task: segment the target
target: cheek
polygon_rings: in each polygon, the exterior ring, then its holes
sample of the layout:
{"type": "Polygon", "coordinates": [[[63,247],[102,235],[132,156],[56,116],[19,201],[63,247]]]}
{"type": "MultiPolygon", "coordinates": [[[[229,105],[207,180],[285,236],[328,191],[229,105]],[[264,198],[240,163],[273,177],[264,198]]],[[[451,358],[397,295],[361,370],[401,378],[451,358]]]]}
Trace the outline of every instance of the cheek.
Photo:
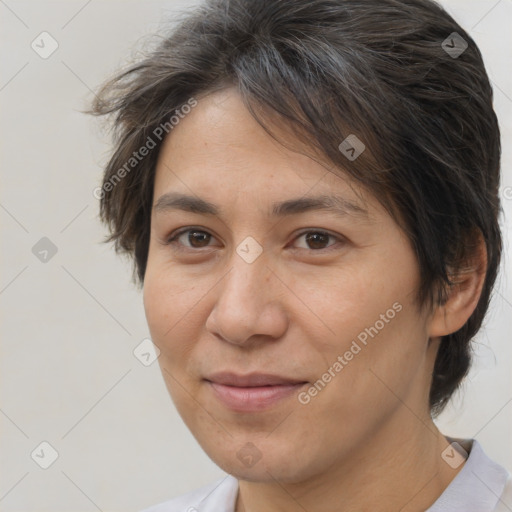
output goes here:
{"type": "Polygon", "coordinates": [[[158,360],[166,386],[174,402],[179,409],[187,408],[187,400],[180,392],[180,384],[184,383],[187,375],[187,363],[192,346],[188,341],[194,338],[192,332],[197,324],[193,317],[193,304],[198,301],[193,299],[194,290],[180,286],[180,280],[176,277],[164,272],[154,272],[152,268],[148,268],[144,282],[143,299],[146,318],[153,343],[159,348],[160,352],[158,360]]]}
{"type": "Polygon", "coordinates": [[[356,434],[350,425],[338,422],[344,418],[352,418],[354,424],[361,428],[370,428],[398,407],[402,402],[418,403],[422,388],[428,379],[428,369],[425,365],[426,343],[427,337],[425,323],[416,310],[415,305],[404,296],[398,296],[399,300],[392,302],[394,295],[383,298],[381,304],[370,305],[366,311],[367,320],[363,323],[347,326],[338,322],[339,330],[346,326],[347,336],[340,339],[338,345],[325,352],[321,358],[329,363],[325,368],[319,370],[318,379],[330,381],[323,387],[322,383],[318,386],[320,390],[311,401],[312,408],[318,416],[322,416],[335,434],[336,429],[341,429],[349,436],[356,434]],[[327,373],[330,367],[334,377],[327,373]]]}
{"type": "MultiPolygon", "coordinates": [[[[388,324],[382,329],[382,321],[380,315],[384,313],[386,321],[397,313],[393,308],[394,303],[401,300],[403,296],[403,290],[399,292],[400,288],[404,283],[380,270],[361,265],[343,268],[333,272],[324,281],[313,280],[319,286],[313,287],[298,286],[297,295],[304,297],[304,301],[308,307],[315,315],[308,314],[308,320],[314,319],[315,323],[320,322],[322,331],[326,335],[320,339],[315,335],[316,350],[329,353],[333,351],[337,354],[349,349],[351,342],[359,336],[364,342],[364,335],[368,336],[366,329],[371,328],[378,321],[379,331],[387,329],[388,324]]],[[[303,326],[306,331],[311,331],[311,322],[303,326]]]]}
{"type": "MultiPolygon", "coordinates": [[[[152,261],[146,272],[143,295],[145,313],[152,340],[160,350],[160,356],[158,360],[161,367],[177,378],[189,380],[192,376],[197,374],[197,357],[193,356],[203,333],[209,305],[208,300],[208,293],[216,282],[211,279],[199,279],[184,272],[182,268],[174,267],[165,264],[158,266],[152,261]]],[[[172,379],[164,372],[165,379],[171,381],[167,383],[173,386],[172,379]]]]}
{"type": "Polygon", "coordinates": [[[193,310],[198,300],[197,296],[199,291],[190,279],[186,278],[176,270],[149,258],[144,282],[143,299],[145,312],[148,325],[153,335],[161,341],[171,335],[180,320],[186,318],[193,310]]]}
{"type": "Polygon", "coordinates": [[[160,352],[158,360],[162,370],[164,378],[168,386],[172,384],[167,373],[174,375],[175,371],[174,365],[182,361],[185,356],[184,351],[185,347],[180,342],[184,335],[183,327],[187,322],[179,322],[180,318],[186,317],[186,310],[175,287],[171,289],[162,279],[154,279],[150,274],[146,276],[144,287],[144,307],[147,322],[153,343],[159,348],[160,352]]]}
{"type": "MultiPolygon", "coordinates": [[[[311,350],[316,356],[315,370],[318,378],[330,370],[337,376],[332,379],[331,392],[321,392],[326,400],[330,400],[330,393],[336,389],[343,390],[341,402],[352,409],[379,396],[378,389],[386,387],[378,381],[379,376],[393,388],[400,390],[412,379],[423,361],[426,336],[426,327],[424,319],[417,309],[414,300],[419,280],[418,272],[413,255],[406,251],[396,255],[396,263],[392,265],[386,255],[362,265],[343,269],[324,289],[327,293],[308,294],[312,304],[314,300],[324,324],[329,327],[330,335],[325,337],[311,337],[315,340],[311,350]],[[344,358],[340,363],[338,356],[344,358]]],[[[383,393],[390,393],[383,388],[383,393]]]]}
{"type": "Polygon", "coordinates": [[[154,342],[160,344],[166,332],[172,324],[173,317],[176,312],[174,308],[169,306],[176,302],[172,296],[169,296],[169,291],[162,280],[155,279],[151,273],[146,272],[143,295],[144,308],[147,322],[154,342]]]}

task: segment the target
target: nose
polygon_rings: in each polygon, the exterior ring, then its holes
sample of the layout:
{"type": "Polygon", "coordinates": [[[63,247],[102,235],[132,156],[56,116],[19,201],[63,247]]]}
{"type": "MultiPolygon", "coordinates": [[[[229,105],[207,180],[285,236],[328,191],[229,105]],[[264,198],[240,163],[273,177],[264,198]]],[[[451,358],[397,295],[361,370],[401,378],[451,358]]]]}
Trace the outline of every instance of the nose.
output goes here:
{"type": "Polygon", "coordinates": [[[246,346],[261,342],[280,338],[287,329],[288,319],[283,298],[287,292],[286,288],[267,265],[266,260],[261,257],[252,263],[248,263],[235,254],[229,271],[214,290],[216,290],[215,302],[206,322],[206,329],[224,341],[241,346],[246,346]]]}

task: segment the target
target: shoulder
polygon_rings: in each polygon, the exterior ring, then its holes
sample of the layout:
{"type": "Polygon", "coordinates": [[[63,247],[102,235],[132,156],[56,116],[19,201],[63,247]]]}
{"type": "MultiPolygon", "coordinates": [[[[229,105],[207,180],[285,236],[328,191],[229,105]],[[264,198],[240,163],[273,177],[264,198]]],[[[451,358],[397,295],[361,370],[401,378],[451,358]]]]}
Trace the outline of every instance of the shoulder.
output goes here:
{"type": "Polygon", "coordinates": [[[233,512],[238,491],[238,483],[237,479],[230,475],[226,476],[208,485],[201,487],[162,503],[154,505],[141,511],[142,512],[207,512],[214,511],[233,512]]]}

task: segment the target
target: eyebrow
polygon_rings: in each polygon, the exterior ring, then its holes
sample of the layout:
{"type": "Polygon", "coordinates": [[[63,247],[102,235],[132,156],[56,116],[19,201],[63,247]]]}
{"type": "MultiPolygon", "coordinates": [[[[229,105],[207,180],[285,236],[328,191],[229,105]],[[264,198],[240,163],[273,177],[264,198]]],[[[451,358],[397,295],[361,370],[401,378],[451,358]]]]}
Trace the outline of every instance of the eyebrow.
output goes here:
{"type": "MultiPolygon", "coordinates": [[[[343,217],[351,214],[369,220],[369,215],[367,210],[358,204],[340,196],[332,195],[319,195],[321,196],[295,198],[273,204],[270,216],[275,217],[282,217],[301,214],[310,211],[323,211],[330,212],[343,217]]],[[[172,210],[180,210],[192,213],[213,216],[221,216],[222,211],[219,207],[212,203],[198,197],[175,192],[170,192],[162,195],[154,204],[153,209],[155,213],[163,213],[172,210]]]]}

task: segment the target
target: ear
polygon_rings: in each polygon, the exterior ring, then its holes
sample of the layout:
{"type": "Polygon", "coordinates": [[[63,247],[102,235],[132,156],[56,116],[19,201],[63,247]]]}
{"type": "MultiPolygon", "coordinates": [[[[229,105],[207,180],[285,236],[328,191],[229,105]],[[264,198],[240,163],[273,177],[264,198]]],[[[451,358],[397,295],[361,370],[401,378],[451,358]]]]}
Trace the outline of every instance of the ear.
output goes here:
{"type": "Polygon", "coordinates": [[[487,265],[487,253],[484,240],[479,229],[475,235],[472,253],[469,258],[469,265],[450,275],[451,284],[446,291],[446,300],[435,306],[431,319],[429,333],[430,338],[441,337],[455,332],[462,328],[477,306],[485,280],[487,265]]]}

